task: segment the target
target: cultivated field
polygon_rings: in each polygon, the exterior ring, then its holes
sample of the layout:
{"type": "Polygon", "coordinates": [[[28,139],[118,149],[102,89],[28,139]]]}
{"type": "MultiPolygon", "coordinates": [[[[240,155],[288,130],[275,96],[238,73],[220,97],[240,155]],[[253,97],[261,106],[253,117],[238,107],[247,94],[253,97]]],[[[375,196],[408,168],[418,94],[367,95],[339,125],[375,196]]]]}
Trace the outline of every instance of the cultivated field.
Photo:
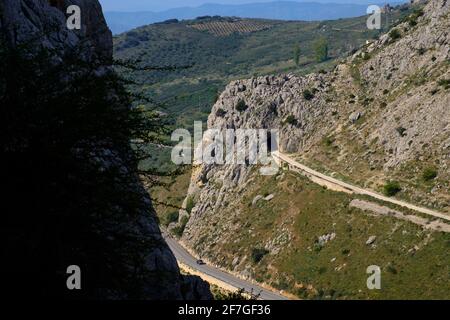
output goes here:
{"type": "Polygon", "coordinates": [[[267,21],[261,20],[247,20],[235,19],[237,20],[225,21],[216,21],[204,22],[196,24],[190,25],[193,28],[202,31],[206,31],[220,37],[226,36],[230,35],[234,33],[244,34],[264,30],[270,29],[274,24],[267,21]]]}

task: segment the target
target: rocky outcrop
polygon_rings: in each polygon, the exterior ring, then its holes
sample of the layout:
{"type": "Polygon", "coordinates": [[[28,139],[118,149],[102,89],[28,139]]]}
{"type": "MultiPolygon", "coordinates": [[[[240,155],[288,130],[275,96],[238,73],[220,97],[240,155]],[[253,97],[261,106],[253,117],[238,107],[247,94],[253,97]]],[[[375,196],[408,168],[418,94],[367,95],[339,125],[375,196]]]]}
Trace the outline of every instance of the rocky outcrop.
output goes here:
{"type": "MultiPolygon", "coordinates": [[[[45,110],[55,106],[51,100],[61,92],[57,91],[40,92],[47,88],[52,88],[53,83],[39,82],[34,104],[41,113],[35,113],[26,96],[33,92],[14,92],[21,89],[10,85],[17,79],[8,74],[0,73],[0,100],[9,118],[1,126],[9,134],[16,133],[15,141],[3,143],[1,153],[8,164],[1,171],[2,181],[9,186],[1,210],[5,218],[1,228],[2,240],[2,274],[7,278],[4,289],[10,295],[28,293],[34,297],[49,296],[70,298],[131,299],[212,299],[208,284],[199,278],[182,276],[175,258],[162,237],[151,201],[136,172],[136,165],[126,138],[111,137],[104,127],[80,133],[84,124],[60,120],[55,123],[62,137],[51,134],[47,137],[41,127],[54,130],[53,117],[63,116],[71,121],[89,118],[89,110],[84,110],[81,106],[111,103],[110,113],[129,108],[116,99],[117,88],[106,88],[106,96],[94,98],[83,93],[74,93],[63,88],[59,110],[45,110]],[[84,289],[79,292],[70,292],[65,288],[66,268],[72,264],[81,265],[84,289]],[[67,118],[69,105],[78,108],[75,118],[67,118]],[[9,128],[17,117],[22,118],[17,123],[27,129],[9,128]],[[73,99],[64,102],[64,94],[72,95],[73,99]],[[17,102],[17,108],[27,106],[30,110],[15,110],[17,102]],[[1,83],[6,78],[6,86],[1,83]]],[[[57,70],[60,66],[69,71],[56,74],[56,81],[71,88],[78,85],[71,82],[79,77],[94,85],[106,75],[113,75],[110,64],[112,60],[112,36],[104,20],[100,4],[95,0],[1,0],[0,5],[0,32],[2,44],[13,50],[24,50],[24,64],[36,60],[57,70]],[[71,31],[66,28],[66,7],[73,4],[81,7],[82,29],[71,31]],[[67,56],[76,57],[76,63],[67,56]]],[[[34,89],[34,79],[24,76],[18,84],[34,89]]],[[[38,77],[42,76],[43,70],[24,70],[38,77]]],[[[100,84],[92,93],[103,92],[100,84]]],[[[97,113],[94,117],[104,117],[105,113],[97,113]]],[[[97,118],[99,125],[105,119],[97,118]]]]}

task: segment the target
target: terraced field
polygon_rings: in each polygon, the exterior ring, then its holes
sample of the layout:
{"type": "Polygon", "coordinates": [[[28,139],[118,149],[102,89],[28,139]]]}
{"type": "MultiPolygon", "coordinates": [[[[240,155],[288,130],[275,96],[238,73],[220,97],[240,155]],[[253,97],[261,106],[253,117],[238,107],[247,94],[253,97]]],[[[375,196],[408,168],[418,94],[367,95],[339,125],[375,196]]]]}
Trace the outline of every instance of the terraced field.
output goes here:
{"type": "Polygon", "coordinates": [[[274,26],[275,22],[271,22],[266,20],[246,19],[228,19],[230,20],[218,21],[213,21],[203,22],[195,24],[189,26],[195,29],[208,32],[216,36],[221,37],[228,36],[234,33],[244,34],[249,33],[270,29],[274,26]]]}

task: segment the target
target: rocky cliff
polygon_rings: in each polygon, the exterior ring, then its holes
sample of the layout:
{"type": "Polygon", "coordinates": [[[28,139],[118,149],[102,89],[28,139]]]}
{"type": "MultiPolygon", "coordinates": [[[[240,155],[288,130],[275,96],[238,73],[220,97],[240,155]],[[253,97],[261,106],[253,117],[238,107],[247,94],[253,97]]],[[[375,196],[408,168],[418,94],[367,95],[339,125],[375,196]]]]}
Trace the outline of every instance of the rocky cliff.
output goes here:
{"type": "MultiPolygon", "coordinates": [[[[450,2],[443,0],[433,0],[414,7],[413,13],[376,41],[370,42],[331,71],[299,77],[290,74],[254,78],[230,83],[217,101],[208,120],[208,128],[253,128],[280,129],[280,150],[292,154],[302,162],[323,172],[380,192],[387,181],[394,180],[400,182],[401,190],[397,196],[417,204],[450,213],[450,85],[450,2]],[[425,176],[426,171],[434,173],[431,180],[425,176]],[[243,101],[248,108],[235,108],[243,101]]],[[[268,182],[258,176],[254,166],[238,165],[203,165],[195,167],[186,201],[194,204],[192,209],[181,211],[181,222],[189,217],[182,238],[186,245],[196,250],[201,257],[248,277],[263,277],[258,272],[276,274],[278,278],[286,272],[286,261],[276,264],[278,254],[288,260],[309,240],[292,229],[301,218],[306,203],[319,207],[335,200],[334,208],[317,209],[317,217],[329,210],[340,211],[342,204],[332,192],[327,199],[320,195],[320,203],[312,204],[312,191],[303,196],[301,190],[309,189],[308,183],[298,186],[298,193],[287,192],[294,183],[282,174],[268,182]],[[257,269],[259,258],[251,261],[251,243],[254,247],[252,252],[275,255],[267,262],[266,269],[257,269]],[[268,224],[260,226],[265,232],[257,233],[259,220],[268,224]],[[278,210],[273,202],[278,198],[283,198],[284,202],[278,202],[278,210]],[[300,244],[296,248],[292,241],[297,238],[300,244]],[[296,198],[301,199],[300,204],[294,205],[296,198]]],[[[377,223],[366,219],[364,230],[377,223]]],[[[326,222],[319,227],[325,232],[331,226],[326,222]]],[[[336,221],[338,217],[330,216],[328,221],[336,221]]],[[[307,220],[301,230],[309,229],[307,220]]],[[[303,284],[295,283],[295,288],[302,288],[303,284]]],[[[279,283],[269,276],[268,282],[279,283]]],[[[315,282],[310,278],[305,283],[310,284],[315,282]]],[[[312,250],[313,243],[305,251],[312,250]]],[[[292,282],[292,274],[286,277],[292,282]]]]}
{"type": "Polygon", "coordinates": [[[40,297],[106,299],[210,299],[209,285],[197,278],[182,276],[173,255],[162,237],[150,198],[142,186],[136,170],[137,164],[129,145],[129,102],[110,65],[112,61],[112,36],[106,24],[98,0],[1,0],[0,5],[0,52],[2,56],[0,71],[0,103],[2,107],[2,158],[7,162],[0,172],[5,188],[1,209],[4,220],[1,227],[2,274],[5,278],[4,294],[23,297],[25,292],[34,299],[40,297]],[[66,287],[67,267],[74,264],[80,266],[82,274],[82,290],[70,291],[66,287]],[[80,30],[69,31],[66,26],[66,7],[74,4],[81,8],[82,25],[80,30]]]}

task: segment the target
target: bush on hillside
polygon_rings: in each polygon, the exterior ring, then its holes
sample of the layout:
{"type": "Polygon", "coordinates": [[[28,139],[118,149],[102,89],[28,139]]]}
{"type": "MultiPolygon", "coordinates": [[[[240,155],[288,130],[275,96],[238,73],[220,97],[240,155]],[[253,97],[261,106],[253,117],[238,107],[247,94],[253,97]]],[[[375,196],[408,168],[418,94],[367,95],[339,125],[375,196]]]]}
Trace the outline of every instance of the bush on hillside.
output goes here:
{"type": "Polygon", "coordinates": [[[402,190],[400,185],[399,182],[394,181],[390,181],[386,183],[384,187],[383,192],[386,196],[390,196],[388,197],[394,196],[402,190]]]}
{"type": "Polygon", "coordinates": [[[247,106],[245,101],[243,100],[239,100],[236,106],[236,110],[239,112],[245,112],[248,108],[248,106],[247,106]]]}
{"type": "Polygon", "coordinates": [[[285,120],[284,122],[287,124],[294,126],[296,126],[298,124],[298,120],[293,115],[289,115],[285,120]]]}
{"type": "Polygon", "coordinates": [[[313,99],[315,95],[314,94],[314,93],[307,89],[303,91],[303,95],[304,99],[309,101],[313,99]]]}
{"type": "Polygon", "coordinates": [[[263,258],[263,257],[269,253],[269,251],[265,249],[261,248],[254,248],[252,249],[251,258],[252,260],[255,264],[260,262],[263,258]]]}
{"type": "Polygon", "coordinates": [[[393,29],[389,32],[389,36],[393,42],[394,41],[397,40],[401,38],[401,34],[399,30],[397,29],[393,29]]]}
{"type": "Polygon", "coordinates": [[[437,168],[431,167],[427,168],[423,171],[422,177],[425,181],[429,181],[433,180],[437,177],[438,173],[436,169],[437,168]]]}

